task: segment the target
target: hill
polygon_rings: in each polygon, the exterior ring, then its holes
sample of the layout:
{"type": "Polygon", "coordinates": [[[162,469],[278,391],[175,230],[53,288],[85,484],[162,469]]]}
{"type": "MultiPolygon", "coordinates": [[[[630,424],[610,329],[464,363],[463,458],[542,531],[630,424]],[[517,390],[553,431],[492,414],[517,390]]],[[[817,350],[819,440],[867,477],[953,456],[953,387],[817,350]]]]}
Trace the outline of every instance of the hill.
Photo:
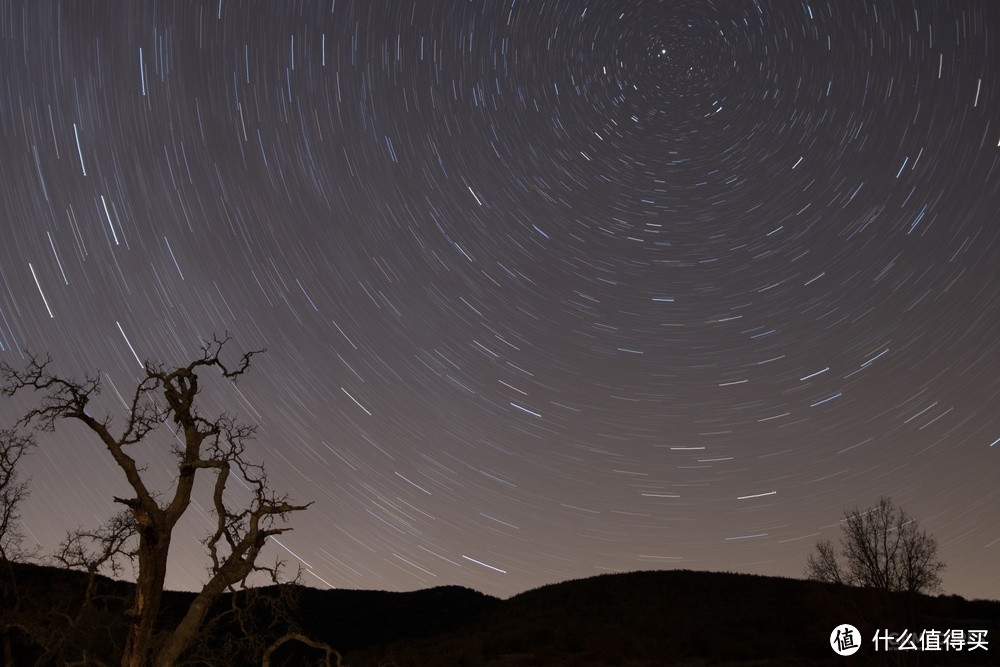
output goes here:
{"type": "MultiPolygon", "coordinates": [[[[776,665],[873,664],[1000,664],[1000,601],[969,601],[957,596],[884,595],[877,592],[776,577],[684,571],[649,571],[599,576],[550,585],[503,600],[453,585],[406,593],[346,590],[319,590],[289,585],[256,589],[219,602],[202,646],[201,664],[259,664],[259,652],[291,627],[342,652],[344,664],[353,667],[495,665],[776,665]],[[876,651],[872,639],[877,631],[897,633],[910,630],[916,642],[921,630],[986,630],[987,650],[876,651]],[[853,657],[838,657],[830,647],[830,633],[841,623],[851,623],[861,631],[862,647],[853,657]]],[[[46,608],[70,611],[82,593],[83,575],[40,566],[18,566],[17,577],[22,603],[28,598],[36,623],[46,608]]],[[[122,598],[129,584],[99,579],[100,601],[70,641],[84,644],[89,656],[113,663],[113,647],[121,631],[122,598]]],[[[323,653],[291,641],[273,654],[272,664],[315,665],[323,653]]],[[[172,592],[164,605],[163,623],[173,623],[192,595],[172,592]]],[[[14,632],[16,649],[29,665],[41,654],[24,632],[14,632]]]]}
{"type": "Polygon", "coordinates": [[[894,632],[945,629],[987,630],[987,639],[1000,631],[1000,602],[968,601],[953,595],[940,597],[891,595],[800,580],[749,575],[682,571],[656,571],[606,575],[545,586],[501,602],[479,621],[451,634],[348,654],[350,665],[598,665],[816,665],[863,661],[868,664],[1000,664],[1000,644],[991,651],[937,652],[875,652],[871,639],[878,629],[894,632]],[[830,647],[830,633],[841,623],[851,623],[860,630],[864,641],[859,653],[850,659],[836,655],[830,647]]]}

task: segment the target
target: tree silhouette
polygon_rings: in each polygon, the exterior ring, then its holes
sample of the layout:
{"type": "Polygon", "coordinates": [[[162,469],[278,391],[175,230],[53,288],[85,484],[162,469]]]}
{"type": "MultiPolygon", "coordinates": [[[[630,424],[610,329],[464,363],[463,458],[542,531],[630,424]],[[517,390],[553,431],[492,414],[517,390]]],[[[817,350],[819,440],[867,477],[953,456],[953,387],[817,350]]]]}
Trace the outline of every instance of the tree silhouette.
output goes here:
{"type": "Polygon", "coordinates": [[[20,525],[20,507],[27,498],[29,492],[27,481],[23,481],[18,478],[18,465],[21,459],[35,445],[32,435],[24,435],[11,428],[0,431],[0,563],[8,563],[22,559],[26,553],[21,544],[23,535],[20,525]]]}
{"type": "Polygon", "coordinates": [[[246,460],[246,446],[256,430],[225,413],[209,420],[195,406],[200,387],[198,373],[210,370],[235,383],[249,368],[252,357],[264,350],[244,353],[236,367],[227,366],[219,356],[229,336],[203,344],[200,356],[185,366],[170,369],[144,362],[144,376],[134,390],[123,427],[114,434],[110,416],[97,420],[88,409],[101,388],[98,374],[79,381],[64,379],[48,371],[52,359],[32,357],[23,371],[1,364],[2,392],[9,397],[26,390],[42,393],[40,404],[21,419],[18,426],[32,425],[41,431],[52,431],[59,420],[68,419],[81,423],[100,441],[123,474],[134,495],[113,500],[128,509],[96,532],[71,532],[61,551],[65,565],[88,564],[134,553],[137,564],[136,588],[128,618],[128,632],[121,665],[141,667],[152,657],[154,665],[172,665],[193,644],[214,600],[256,571],[266,571],[277,582],[278,568],[258,565],[256,561],[268,538],[291,529],[280,525],[293,512],[305,509],[309,505],[293,505],[285,495],[272,492],[263,466],[246,460]],[[214,477],[211,499],[216,521],[214,531],[204,541],[211,562],[210,577],[191,603],[179,624],[153,646],[153,633],[162,598],[170,545],[174,529],[190,504],[196,476],[201,472],[214,477]],[[146,471],[133,456],[134,448],[169,420],[178,443],[172,447],[176,467],[174,480],[162,503],[146,480],[146,471]],[[243,480],[252,497],[248,505],[236,508],[226,491],[233,472],[243,480]],[[128,539],[137,535],[137,545],[128,546],[128,539]]]}
{"type": "Polygon", "coordinates": [[[29,435],[25,436],[12,429],[0,430],[0,568],[0,598],[7,600],[6,608],[0,611],[0,664],[13,664],[10,633],[13,628],[8,613],[9,607],[18,605],[19,595],[13,567],[13,563],[24,559],[28,552],[22,547],[23,533],[20,524],[20,507],[27,498],[29,491],[27,481],[18,479],[18,465],[21,459],[34,445],[34,439],[29,435]]]}
{"type": "Polygon", "coordinates": [[[830,540],[820,540],[816,546],[816,553],[808,557],[806,572],[809,579],[889,591],[901,591],[915,593],[930,593],[940,590],[941,584],[940,574],[946,566],[937,556],[937,543],[933,536],[920,529],[918,522],[883,496],[876,507],[865,510],[855,509],[846,512],[842,521],[843,534],[840,541],[840,554],[830,540]]]}

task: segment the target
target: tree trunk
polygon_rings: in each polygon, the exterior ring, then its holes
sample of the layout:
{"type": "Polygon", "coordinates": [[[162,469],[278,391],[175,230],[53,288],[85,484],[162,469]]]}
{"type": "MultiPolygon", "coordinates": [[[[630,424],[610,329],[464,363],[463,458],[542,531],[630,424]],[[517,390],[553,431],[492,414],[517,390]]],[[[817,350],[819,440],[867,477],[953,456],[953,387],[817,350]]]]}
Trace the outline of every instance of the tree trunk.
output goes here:
{"type": "Polygon", "coordinates": [[[154,661],[155,667],[170,667],[176,664],[181,655],[194,644],[204,619],[214,602],[226,589],[226,582],[221,577],[217,577],[207,583],[202,590],[191,603],[183,619],[173,631],[169,634],[154,661]]]}
{"type": "Polygon", "coordinates": [[[174,630],[167,636],[154,661],[155,667],[170,667],[176,663],[182,654],[194,644],[205,618],[214,602],[224,593],[229,585],[242,580],[252,571],[259,545],[245,559],[233,554],[203,587],[196,597],[190,604],[184,617],[174,630]]]}
{"type": "Polygon", "coordinates": [[[156,622],[161,603],[166,571],[170,538],[170,529],[157,530],[153,527],[140,531],[140,541],[138,558],[139,569],[135,592],[135,600],[129,613],[130,621],[129,631],[122,659],[122,667],[145,667],[147,663],[156,622]]]}

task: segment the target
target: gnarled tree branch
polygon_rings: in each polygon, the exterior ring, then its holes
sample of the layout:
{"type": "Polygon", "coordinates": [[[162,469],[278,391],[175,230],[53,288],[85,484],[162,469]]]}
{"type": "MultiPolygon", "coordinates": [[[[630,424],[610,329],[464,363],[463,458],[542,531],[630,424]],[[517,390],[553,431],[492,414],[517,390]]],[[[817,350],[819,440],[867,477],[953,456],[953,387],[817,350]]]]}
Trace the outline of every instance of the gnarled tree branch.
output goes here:
{"type": "Polygon", "coordinates": [[[249,370],[252,358],[264,350],[245,352],[234,366],[222,362],[221,353],[230,339],[228,335],[203,343],[199,356],[186,365],[173,368],[147,362],[143,366],[143,376],[135,387],[123,427],[115,433],[111,418],[97,419],[87,411],[92,398],[100,393],[100,375],[89,376],[80,382],[50,373],[51,358],[31,357],[23,370],[0,365],[1,392],[9,397],[23,391],[42,392],[41,405],[29,411],[19,423],[51,432],[62,418],[80,422],[97,436],[127,479],[135,497],[113,499],[128,509],[96,532],[77,531],[69,535],[59,558],[65,565],[85,567],[92,574],[102,566],[117,568],[122,556],[135,556],[138,568],[135,597],[129,616],[131,622],[122,665],[145,666],[152,644],[152,635],[163,592],[168,553],[174,527],[191,503],[195,477],[203,470],[215,475],[211,501],[216,517],[215,531],[204,541],[211,561],[210,578],[192,602],[180,624],[166,636],[154,661],[159,665],[173,664],[193,642],[211,604],[226,590],[245,583],[252,571],[265,571],[276,577],[277,569],[256,563],[267,539],[291,529],[283,524],[291,513],[308,508],[271,491],[263,466],[246,460],[246,444],[255,434],[255,427],[226,414],[211,419],[198,412],[199,373],[213,371],[235,383],[249,370]],[[143,471],[126,449],[143,444],[149,434],[170,421],[179,444],[174,446],[178,476],[166,503],[161,505],[145,483],[143,471]],[[226,489],[233,473],[240,476],[252,493],[247,505],[236,507],[226,489]],[[96,551],[85,545],[98,545],[96,551]]]}

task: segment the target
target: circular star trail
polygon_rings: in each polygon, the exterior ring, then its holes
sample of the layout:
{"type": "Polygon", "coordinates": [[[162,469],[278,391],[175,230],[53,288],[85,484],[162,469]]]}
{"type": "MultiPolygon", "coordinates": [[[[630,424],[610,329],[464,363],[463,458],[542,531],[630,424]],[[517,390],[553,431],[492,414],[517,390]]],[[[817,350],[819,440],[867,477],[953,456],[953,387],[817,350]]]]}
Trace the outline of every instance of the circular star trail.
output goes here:
{"type": "MultiPolygon", "coordinates": [[[[213,333],[233,335],[226,353],[268,348],[238,388],[216,382],[203,394],[205,414],[226,410],[261,428],[252,455],[266,463],[274,486],[312,504],[270,553],[303,566],[310,585],[402,590],[454,583],[505,596],[545,583],[611,571],[669,567],[799,576],[816,539],[837,537],[843,510],[891,496],[939,539],[949,593],[1000,597],[997,472],[1000,291],[998,76],[994,64],[1000,12],[993,2],[863,2],[466,0],[247,3],[212,2],[1,3],[0,358],[17,367],[29,351],[50,354],[66,376],[101,370],[104,409],[119,415],[145,359],[183,365],[213,333]]],[[[67,529],[98,524],[127,485],[101,446],[67,424],[44,436],[29,463],[33,492],[24,510],[25,532],[46,549],[67,529]]],[[[190,589],[204,577],[205,559],[197,538],[212,526],[204,496],[175,540],[169,586],[190,589]]],[[[171,435],[165,430],[142,454],[165,489],[171,435]]],[[[0,417],[8,426],[31,404],[20,397],[0,403],[0,417]]]]}

